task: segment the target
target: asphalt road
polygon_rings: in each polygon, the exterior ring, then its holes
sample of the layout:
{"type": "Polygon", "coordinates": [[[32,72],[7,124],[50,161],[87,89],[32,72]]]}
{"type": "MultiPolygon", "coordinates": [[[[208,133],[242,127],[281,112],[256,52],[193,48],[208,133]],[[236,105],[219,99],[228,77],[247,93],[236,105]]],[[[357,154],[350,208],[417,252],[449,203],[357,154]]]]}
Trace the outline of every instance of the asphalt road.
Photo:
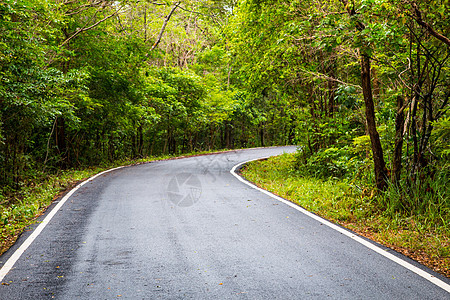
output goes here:
{"type": "MultiPolygon", "coordinates": [[[[70,196],[59,209],[46,213],[55,214],[42,231],[23,253],[3,279],[0,288],[0,299],[249,299],[450,299],[450,293],[445,289],[450,281],[398,254],[394,256],[426,272],[440,282],[440,286],[350,237],[345,233],[335,230],[319,219],[310,216],[241,182],[229,172],[232,167],[243,161],[294,151],[295,146],[237,151],[213,155],[157,162],[115,170],[102,175],[83,185],[70,196]]],[[[29,244],[29,237],[36,231],[30,230],[24,234],[13,248],[0,258],[3,273],[18,247],[29,244]]],[[[381,248],[381,252],[392,253],[387,249],[381,248]]]]}

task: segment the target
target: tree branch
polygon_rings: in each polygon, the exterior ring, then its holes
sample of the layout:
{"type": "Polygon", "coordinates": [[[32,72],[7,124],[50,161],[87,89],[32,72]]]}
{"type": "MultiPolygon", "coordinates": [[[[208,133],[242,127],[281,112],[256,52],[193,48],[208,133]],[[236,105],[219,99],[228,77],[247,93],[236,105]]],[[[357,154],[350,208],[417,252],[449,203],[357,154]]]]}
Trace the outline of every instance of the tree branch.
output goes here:
{"type": "Polygon", "coordinates": [[[424,28],[433,36],[450,47],[450,39],[442,34],[441,34],[434,30],[434,28],[429,24],[423,20],[421,11],[419,9],[416,3],[415,2],[411,2],[411,4],[414,10],[414,18],[417,23],[424,28]]]}
{"type": "Polygon", "coordinates": [[[80,29],[71,36],[64,41],[60,46],[61,47],[68,43],[69,41],[77,36],[81,33],[85,31],[87,31],[97,26],[101,23],[114,16],[124,7],[122,6],[115,11],[115,12],[110,15],[109,15],[98,21],[92,25],[88,27],[84,27],[80,29]]]}
{"type": "MultiPolygon", "coordinates": [[[[100,1],[90,3],[79,6],[75,8],[70,9],[65,12],[65,15],[68,16],[77,14],[85,10],[99,5],[102,4],[103,0],[98,0],[100,1]]],[[[77,1],[74,1],[65,3],[63,4],[67,5],[72,3],[77,1]]]]}
{"type": "Polygon", "coordinates": [[[53,124],[51,132],[47,142],[47,147],[46,154],[44,162],[44,169],[45,169],[47,161],[48,161],[48,157],[50,145],[50,140],[52,136],[57,122],[57,118],[55,118],[55,120],[53,124]]]}
{"type": "Polygon", "coordinates": [[[308,71],[308,70],[301,68],[299,70],[307,74],[311,75],[316,78],[328,80],[336,82],[347,86],[351,86],[356,88],[362,90],[362,87],[359,85],[357,85],[346,82],[340,80],[326,75],[322,73],[308,71]]]}
{"type": "Polygon", "coordinates": [[[171,17],[174,12],[179,6],[181,2],[176,2],[175,4],[168,15],[166,17],[157,39],[150,50],[148,51],[150,52],[154,50],[157,47],[161,40],[164,33],[166,27],[171,17]]]}
{"type": "Polygon", "coordinates": [[[450,95],[450,91],[444,96],[444,100],[441,106],[438,111],[438,112],[434,118],[434,120],[438,120],[442,115],[444,115],[448,109],[446,107],[449,101],[450,95]]]}

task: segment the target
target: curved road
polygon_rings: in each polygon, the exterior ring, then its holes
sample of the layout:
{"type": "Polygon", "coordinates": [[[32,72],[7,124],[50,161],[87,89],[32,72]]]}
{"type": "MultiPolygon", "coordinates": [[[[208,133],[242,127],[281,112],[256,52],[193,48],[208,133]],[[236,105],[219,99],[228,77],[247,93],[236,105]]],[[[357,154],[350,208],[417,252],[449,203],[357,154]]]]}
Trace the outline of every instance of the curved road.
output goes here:
{"type": "Polygon", "coordinates": [[[1,257],[0,279],[7,272],[0,287],[0,299],[256,299],[450,299],[448,280],[398,254],[394,255],[430,274],[438,281],[438,285],[349,237],[349,235],[327,226],[325,221],[311,217],[238,180],[229,172],[232,167],[243,161],[295,151],[295,146],[235,151],[226,153],[157,162],[114,170],[89,181],[60,202],[61,208],[55,207],[47,213],[46,224],[50,214],[55,215],[30,245],[30,236],[37,233],[36,229],[23,234],[16,245],[1,257]],[[21,246],[29,245],[9,271],[10,264],[20,252],[14,252],[21,246]]]}

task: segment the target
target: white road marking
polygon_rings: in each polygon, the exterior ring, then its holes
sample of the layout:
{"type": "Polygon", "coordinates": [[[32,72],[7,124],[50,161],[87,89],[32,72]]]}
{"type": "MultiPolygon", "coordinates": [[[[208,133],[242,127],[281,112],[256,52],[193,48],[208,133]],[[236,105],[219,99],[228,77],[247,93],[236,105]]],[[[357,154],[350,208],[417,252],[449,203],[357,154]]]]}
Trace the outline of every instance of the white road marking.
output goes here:
{"type": "Polygon", "coordinates": [[[69,198],[80,188],[87,183],[104,174],[124,167],[118,167],[108,170],[104,171],[92,177],[81,183],[74,188],[61,199],[57,204],[50,212],[33,232],[13,254],[6,262],[0,270],[0,283],[8,273],[13,267],[17,261],[21,256],[39,235],[54,216],[69,198]]]}
{"type": "Polygon", "coordinates": [[[229,172],[240,181],[253,188],[285,204],[314,219],[348,237],[374,251],[404,267],[436,285],[441,288],[450,293],[450,285],[421,269],[411,264],[366,240],[347,230],[319,216],[314,214],[299,206],[264,189],[260,188],[241,177],[235,171],[240,166],[253,161],[269,158],[268,156],[264,158],[254,159],[235,165],[229,172]]]}

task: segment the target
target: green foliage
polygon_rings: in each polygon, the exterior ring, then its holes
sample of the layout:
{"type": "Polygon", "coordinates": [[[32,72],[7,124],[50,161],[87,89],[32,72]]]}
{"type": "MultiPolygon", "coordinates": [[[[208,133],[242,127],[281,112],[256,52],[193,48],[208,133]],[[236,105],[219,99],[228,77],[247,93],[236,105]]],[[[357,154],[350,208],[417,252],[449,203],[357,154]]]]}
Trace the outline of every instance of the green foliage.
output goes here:
{"type": "Polygon", "coordinates": [[[2,143],[0,143],[0,183],[7,186],[12,185],[17,189],[22,178],[35,167],[33,154],[41,155],[44,151],[45,139],[35,134],[52,125],[52,118],[63,117],[74,122],[78,121],[74,115],[74,108],[70,100],[86,96],[86,91],[83,84],[87,76],[85,72],[75,70],[64,73],[53,67],[49,67],[46,63],[47,57],[54,54],[54,46],[50,40],[56,33],[58,29],[47,20],[55,18],[55,22],[59,16],[47,2],[37,1],[9,1],[0,4],[1,15],[0,20],[0,79],[0,114],[2,143]]]}
{"type": "Polygon", "coordinates": [[[337,89],[335,99],[336,103],[341,104],[341,109],[346,109],[353,110],[361,106],[361,104],[357,96],[355,87],[351,86],[340,85],[337,89]]]}
{"type": "Polygon", "coordinates": [[[343,178],[352,179],[363,170],[367,168],[368,162],[361,155],[362,152],[356,149],[345,146],[339,148],[333,147],[322,149],[312,155],[304,149],[299,149],[295,156],[294,168],[298,174],[324,179],[332,178],[343,179],[343,178]]]}
{"type": "Polygon", "coordinates": [[[450,115],[432,123],[435,129],[433,133],[434,137],[434,145],[438,151],[438,153],[442,155],[442,158],[448,162],[450,158],[450,115]]]}
{"type": "Polygon", "coordinates": [[[355,137],[353,140],[353,147],[354,145],[353,151],[357,153],[364,153],[362,152],[370,153],[371,146],[370,137],[367,135],[362,135],[364,136],[355,137]]]}

